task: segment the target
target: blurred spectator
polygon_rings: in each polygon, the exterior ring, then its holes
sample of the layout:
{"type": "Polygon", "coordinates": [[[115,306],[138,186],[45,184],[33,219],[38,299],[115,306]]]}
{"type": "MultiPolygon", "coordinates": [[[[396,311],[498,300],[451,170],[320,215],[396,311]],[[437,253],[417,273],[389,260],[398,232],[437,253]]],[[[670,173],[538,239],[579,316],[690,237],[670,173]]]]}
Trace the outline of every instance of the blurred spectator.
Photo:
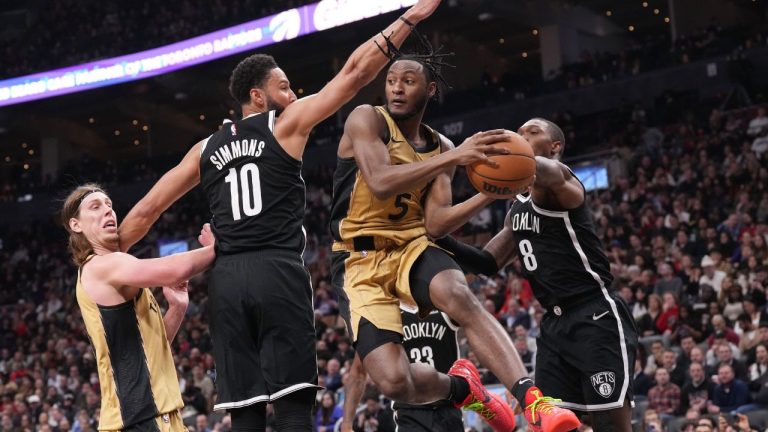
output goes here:
{"type": "Polygon", "coordinates": [[[691,408],[696,409],[700,414],[707,413],[707,403],[711,400],[714,386],[707,376],[703,365],[699,363],[691,363],[689,367],[689,375],[690,377],[681,389],[681,399],[680,412],[686,412],[691,408]]]}
{"type": "Polygon", "coordinates": [[[343,411],[341,406],[337,405],[333,391],[327,390],[322,393],[321,401],[317,410],[316,418],[317,432],[332,432],[337,421],[343,417],[343,411]]]}
{"type": "Polygon", "coordinates": [[[365,406],[363,410],[357,413],[355,424],[353,426],[353,431],[358,432],[395,432],[395,427],[391,411],[383,407],[379,401],[378,394],[369,392],[363,396],[363,402],[365,406]]]}
{"type": "Polygon", "coordinates": [[[679,408],[681,392],[678,386],[670,382],[670,375],[664,367],[656,369],[655,376],[656,385],[649,390],[648,395],[648,409],[656,411],[664,423],[668,420],[672,418],[679,408]]]}
{"type": "Polygon", "coordinates": [[[709,413],[729,413],[750,402],[750,394],[746,383],[734,377],[734,369],[729,364],[722,364],[718,369],[718,382],[713,391],[712,401],[708,408],[709,413]]]}

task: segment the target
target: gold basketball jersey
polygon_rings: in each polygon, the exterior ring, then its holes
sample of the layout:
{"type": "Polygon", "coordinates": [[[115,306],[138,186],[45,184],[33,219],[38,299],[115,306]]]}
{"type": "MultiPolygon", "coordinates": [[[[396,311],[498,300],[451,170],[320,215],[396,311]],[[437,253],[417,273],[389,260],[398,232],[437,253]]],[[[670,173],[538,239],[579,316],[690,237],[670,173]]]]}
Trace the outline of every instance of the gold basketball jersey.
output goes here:
{"type": "Polygon", "coordinates": [[[183,408],[183,403],[170,346],[167,339],[163,318],[156,300],[148,288],[141,288],[135,298],[122,304],[111,306],[99,306],[84,292],[80,268],[76,288],[76,297],[96,358],[101,394],[101,405],[99,430],[122,430],[142,421],[183,408]]]}
{"type": "MultiPolygon", "coordinates": [[[[424,219],[423,201],[429,184],[414,184],[412,190],[381,200],[376,198],[363,178],[353,158],[339,158],[334,176],[334,195],[331,213],[331,232],[336,241],[346,242],[355,237],[372,236],[394,241],[397,245],[401,245],[426,234],[424,219]]],[[[440,135],[424,124],[421,125],[428,131],[430,142],[425,149],[417,151],[409,144],[396,124],[384,107],[375,107],[387,122],[389,139],[386,143],[392,165],[407,164],[425,160],[441,153],[440,135]]]]}

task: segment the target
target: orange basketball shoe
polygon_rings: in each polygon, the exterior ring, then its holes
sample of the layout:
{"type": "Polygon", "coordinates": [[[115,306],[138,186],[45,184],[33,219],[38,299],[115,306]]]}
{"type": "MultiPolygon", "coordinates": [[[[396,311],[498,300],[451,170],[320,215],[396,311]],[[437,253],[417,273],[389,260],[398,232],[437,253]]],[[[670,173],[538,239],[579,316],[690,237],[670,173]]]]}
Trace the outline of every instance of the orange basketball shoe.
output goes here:
{"type": "Polygon", "coordinates": [[[552,403],[560,401],[550,397],[545,397],[537,387],[532,387],[527,391],[526,398],[526,406],[524,411],[524,415],[529,424],[531,432],[567,432],[577,428],[581,425],[579,420],[572,411],[557,406],[552,403]]]}
{"type": "Polygon", "coordinates": [[[514,412],[510,406],[499,396],[488,391],[481,383],[480,376],[478,370],[469,360],[463,359],[459,359],[453,365],[447,374],[463,378],[469,383],[470,393],[462,403],[455,405],[459,408],[475,411],[488,423],[495,432],[512,432],[515,428],[515,417],[514,412]]]}

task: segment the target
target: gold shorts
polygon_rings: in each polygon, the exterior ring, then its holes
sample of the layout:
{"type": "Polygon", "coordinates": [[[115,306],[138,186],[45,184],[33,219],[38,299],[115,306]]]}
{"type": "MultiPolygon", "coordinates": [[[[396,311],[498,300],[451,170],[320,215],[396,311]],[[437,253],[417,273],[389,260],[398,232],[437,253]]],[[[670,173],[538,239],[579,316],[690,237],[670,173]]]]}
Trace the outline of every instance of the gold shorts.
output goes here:
{"type": "MultiPolygon", "coordinates": [[[[341,289],[346,300],[342,298],[340,312],[348,324],[353,341],[357,341],[358,327],[362,317],[378,328],[403,334],[400,309],[401,302],[405,307],[416,310],[418,307],[411,293],[409,278],[411,267],[428,246],[436,246],[430,242],[426,236],[421,236],[401,246],[393,246],[377,250],[354,251],[342,244],[334,243],[333,252],[344,252],[345,258],[339,258],[340,254],[335,254],[332,268],[333,284],[337,291],[341,289]],[[344,304],[348,300],[348,307],[344,304]]],[[[420,310],[418,314],[425,316],[430,312],[420,310]]]]}

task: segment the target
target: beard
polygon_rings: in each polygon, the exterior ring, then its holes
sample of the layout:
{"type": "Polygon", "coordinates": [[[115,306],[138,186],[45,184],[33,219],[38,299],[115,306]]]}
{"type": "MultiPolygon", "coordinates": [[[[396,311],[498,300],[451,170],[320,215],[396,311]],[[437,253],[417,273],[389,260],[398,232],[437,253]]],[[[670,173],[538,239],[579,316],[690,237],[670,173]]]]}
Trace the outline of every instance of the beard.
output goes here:
{"type": "Polygon", "coordinates": [[[268,111],[272,111],[272,110],[276,111],[276,116],[278,116],[284,111],[285,107],[285,106],[281,105],[267,94],[267,109],[268,111]]]}
{"type": "Polygon", "coordinates": [[[394,113],[389,110],[389,103],[385,107],[387,111],[393,120],[397,121],[402,120],[406,120],[414,117],[423,113],[426,106],[428,102],[428,96],[425,94],[418,99],[414,102],[414,107],[412,110],[401,113],[394,113]]]}

